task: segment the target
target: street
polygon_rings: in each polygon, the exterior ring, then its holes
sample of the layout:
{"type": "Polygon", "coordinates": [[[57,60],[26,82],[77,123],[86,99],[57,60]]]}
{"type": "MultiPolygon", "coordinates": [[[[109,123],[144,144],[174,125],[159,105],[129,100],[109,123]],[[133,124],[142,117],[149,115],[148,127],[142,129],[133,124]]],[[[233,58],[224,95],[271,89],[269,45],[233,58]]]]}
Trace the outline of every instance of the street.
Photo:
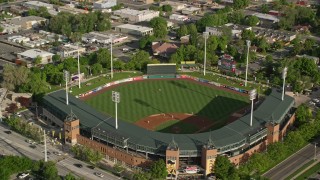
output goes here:
{"type": "MultiPolygon", "coordinates": [[[[297,152],[293,155],[264,174],[262,175],[272,180],[282,180],[284,179],[293,173],[301,167],[306,163],[310,161],[314,158],[315,152],[315,148],[313,144],[309,144],[304,148],[297,152]]],[[[318,147],[317,146],[316,151],[319,152],[320,148],[318,147]]],[[[317,158],[319,158],[319,153],[317,153],[317,158]]],[[[320,140],[316,142],[319,144],[320,140]]]]}
{"type": "MultiPolygon", "coordinates": [[[[51,153],[48,156],[48,160],[57,162],[56,165],[60,176],[64,176],[70,172],[78,177],[82,177],[86,179],[94,180],[105,179],[118,179],[120,178],[115,176],[108,174],[102,170],[97,168],[93,169],[88,168],[89,164],[86,163],[73,158],[65,154],[58,150],[54,147],[47,143],[47,151],[51,153]],[[105,178],[100,178],[93,174],[96,172],[99,172],[103,174],[105,178]],[[84,166],[81,168],[77,167],[73,164],[81,164],[84,166]],[[63,155],[57,155],[53,152],[58,152],[63,155]]],[[[34,160],[44,159],[44,145],[36,145],[36,148],[30,147],[30,143],[26,142],[27,138],[20,135],[12,131],[12,134],[7,134],[8,129],[2,124],[0,126],[0,154],[11,155],[26,156],[34,160]]]]}

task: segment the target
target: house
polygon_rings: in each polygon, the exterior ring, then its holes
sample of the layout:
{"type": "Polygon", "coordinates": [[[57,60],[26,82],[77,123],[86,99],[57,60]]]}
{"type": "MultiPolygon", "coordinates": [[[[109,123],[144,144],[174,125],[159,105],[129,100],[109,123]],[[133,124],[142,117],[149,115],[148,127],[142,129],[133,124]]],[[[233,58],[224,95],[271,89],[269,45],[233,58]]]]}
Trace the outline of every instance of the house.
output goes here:
{"type": "Polygon", "coordinates": [[[117,0],[100,0],[93,3],[93,8],[96,9],[103,9],[110,8],[117,5],[117,0]]]}
{"type": "Polygon", "coordinates": [[[46,24],[47,20],[47,19],[40,17],[36,16],[32,16],[22,17],[19,16],[14,18],[6,19],[0,23],[3,24],[7,24],[9,26],[13,26],[20,27],[20,29],[25,30],[30,29],[41,26],[46,24]]]}
{"type": "Polygon", "coordinates": [[[189,19],[188,16],[176,14],[173,14],[169,16],[170,21],[171,20],[180,21],[187,21],[189,19]]]}
{"type": "Polygon", "coordinates": [[[206,32],[208,32],[210,36],[211,35],[220,36],[224,33],[223,32],[225,29],[226,28],[231,30],[231,34],[233,38],[240,38],[243,31],[244,30],[252,30],[252,28],[248,26],[236,25],[232,23],[229,23],[222,26],[212,27],[206,27],[206,32]]]}
{"type": "Polygon", "coordinates": [[[175,53],[178,48],[178,46],[172,43],[166,43],[168,42],[163,43],[159,42],[153,42],[152,45],[153,56],[154,55],[163,57],[168,58],[174,53],[175,53]]]}
{"type": "Polygon", "coordinates": [[[170,1],[161,1],[159,5],[160,7],[164,5],[170,5],[172,7],[172,11],[179,11],[185,8],[187,5],[183,3],[170,1]]]}
{"type": "Polygon", "coordinates": [[[50,9],[54,9],[53,5],[51,4],[46,3],[38,1],[27,1],[23,3],[23,6],[28,8],[30,9],[34,9],[38,10],[39,8],[44,7],[48,9],[48,10],[50,9]]]}
{"type": "Polygon", "coordinates": [[[17,54],[16,64],[25,64],[29,67],[31,67],[37,57],[40,57],[41,59],[41,63],[39,64],[47,64],[52,61],[52,56],[55,55],[49,52],[38,49],[30,49],[23,52],[17,54]]]}
{"type": "Polygon", "coordinates": [[[82,36],[82,41],[86,43],[95,43],[106,44],[110,44],[112,40],[112,44],[121,43],[128,39],[128,37],[124,35],[120,34],[114,34],[99,32],[89,32],[91,33],[87,33],[82,36]]]}
{"type": "Polygon", "coordinates": [[[74,45],[70,44],[67,44],[59,46],[57,54],[59,54],[62,58],[73,57],[77,57],[79,51],[79,54],[82,54],[86,52],[86,48],[84,47],[74,45]]]}
{"type": "Polygon", "coordinates": [[[202,8],[199,8],[190,6],[182,9],[182,14],[187,15],[194,15],[200,13],[201,9],[202,8]]]}
{"type": "Polygon", "coordinates": [[[153,28],[143,26],[128,24],[121,24],[123,25],[116,26],[115,29],[117,32],[130,34],[133,35],[141,36],[152,35],[153,33],[153,28]]]}
{"type": "Polygon", "coordinates": [[[276,23],[280,21],[279,18],[273,15],[261,13],[253,13],[252,15],[257,17],[261,20],[268,21],[274,23],[276,23]]]}
{"type": "Polygon", "coordinates": [[[126,9],[120,9],[113,12],[113,14],[119,16],[124,19],[128,19],[129,21],[136,22],[149,21],[155,17],[159,17],[159,11],[147,10],[143,10],[141,11],[128,8],[124,8],[126,9]]]}
{"type": "Polygon", "coordinates": [[[185,35],[187,36],[182,36],[180,39],[180,43],[183,44],[188,44],[190,39],[190,35],[185,35]]]}

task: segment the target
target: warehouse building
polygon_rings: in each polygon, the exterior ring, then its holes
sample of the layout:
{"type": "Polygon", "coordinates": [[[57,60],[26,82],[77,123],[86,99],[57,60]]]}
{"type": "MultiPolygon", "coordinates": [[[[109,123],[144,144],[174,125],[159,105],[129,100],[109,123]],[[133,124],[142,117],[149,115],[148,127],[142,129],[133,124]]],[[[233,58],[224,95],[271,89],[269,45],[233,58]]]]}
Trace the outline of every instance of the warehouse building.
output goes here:
{"type": "Polygon", "coordinates": [[[122,24],[124,25],[120,25],[116,27],[115,28],[116,31],[121,33],[125,33],[133,35],[143,36],[152,35],[153,33],[153,28],[143,26],[128,24],[122,24]]]}
{"type": "Polygon", "coordinates": [[[126,9],[122,9],[114,11],[114,15],[120,16],[121,18],[126,19],[132,22],[136,22],[149,21],[155,17],[159,17],[159,11],[147,10],[143,10],[141,11],[128,8],[124,8],[126,9]]]}

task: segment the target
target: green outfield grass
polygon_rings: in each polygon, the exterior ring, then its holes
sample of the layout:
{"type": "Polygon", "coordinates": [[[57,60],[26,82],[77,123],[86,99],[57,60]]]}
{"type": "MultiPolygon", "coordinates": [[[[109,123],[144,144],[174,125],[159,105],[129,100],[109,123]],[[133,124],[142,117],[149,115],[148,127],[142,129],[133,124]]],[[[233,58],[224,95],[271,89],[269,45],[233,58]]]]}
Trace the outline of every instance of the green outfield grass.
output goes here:
{"type": "Polygon", "coordinates": [[[221,124],[221,120],[222,122],[234,112],[248,105],[249,99],[248,97],[222,90],[200,85],[189,81],[181,80],[163,80],[159,81],[139,81],[135,83],[122,85],[109,90],[102,94],[95,96],[85,101],[90,105],[99,111],[114,116],[115,112],[115,106],[111,99],[111,91],[119,91],[121,95],[121,101],[118,105],[118,117],[128,122],[135,122],[150,115],[155,114],[175,112],[180,113],[191,113],[208,118],[221,124]]]}

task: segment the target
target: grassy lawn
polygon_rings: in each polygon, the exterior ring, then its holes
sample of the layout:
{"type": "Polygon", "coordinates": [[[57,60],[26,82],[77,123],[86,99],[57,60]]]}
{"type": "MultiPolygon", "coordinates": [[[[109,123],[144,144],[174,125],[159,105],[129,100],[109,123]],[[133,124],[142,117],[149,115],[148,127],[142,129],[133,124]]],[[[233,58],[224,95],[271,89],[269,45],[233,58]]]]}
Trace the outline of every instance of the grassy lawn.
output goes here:
{"type": "Polygon", "coordinates": [[[131,77],[140,76],[143,74],[139,72],[134,73],[132,72],[122,72],[120,73],[114,73],[113,79],[109,79],[109,78],[105,76],[98,77],[89,81],[85,82],[86,83],[81,83],[81,89],[78,88],[78,86],[73,86],[72,89],[72,94],[74,95],[78,95],[82,93],[84,93],[110,82],[131,77]],[[91,85],[86,85],[89,84],[91,85]]]}
{"type": "MultiPolygon", "coordinates": [[[[205,76],[202,75],[204,74],[197,72],[189,72],[187,73],[181,73],[183,74],[190,75],[196,77],[205,79],[219,83],[232,86],[235,87],[247,90],[251,90],[255,88],[258,90],[259,90],[259,85],[257,85],[249,83],[247,87],[243,86],[240,85],[241,82],[243,85],[243,81],[232,80],[232,81],[220,76],[209,73],[205,76]]],[[[263,93],[268,88],[264,88],[264,90],[261,86],[261,92],[258,93],[263,93]]]]}
{"type": "Polygon", "coordinates": [[[285,179],[286,180],[290,180],[296,175],[308,167],[313,163],[314,163],[314,160],[313,160],[309,161],[309,162],[305,164],[297,170],[292,174],[285,179]]]}
{"type": "Polygon", "coordinates": [[[111,92],[112,90],[120,92],[121,96],[121,101],[118,105],[118,117],[128,122],[134,122],[150,115],[155,114],[175,112],[182,113],[193,113],[219,122],[223,121],[235,111],[240,109],[247,105],[249,101],[248,97],[205,86],[200,85],[189,81],[181,80],[163,80],[159,81],[141,81],[131,84],[125,84],[121,86],[115,87],[104,93],[93,97],[85,101],[99,111],[114,116],[115,109],[114,108],[114,104],[111,100],[111,92]]]}
{"type": "Polygon", "coordinates": [[[196,132],[198,129],[198,128],[191,124],[183,122],[184,121],[176,120],[169,120],[171,121],[167,121],[158,126],[157,126],[155,130],[160,132],[167,133],[176,133],[173,131],[173,127],[178,128],[179,128],[179,134],[187,134],[196,132]]]}
{"type": "Polygon", "coordinates": [[[307,179],[312,175],[320,170],[320,163],[318,163],[312,167],[308,170],[296,178],[296,180],[303,180],[307,179]]]}

